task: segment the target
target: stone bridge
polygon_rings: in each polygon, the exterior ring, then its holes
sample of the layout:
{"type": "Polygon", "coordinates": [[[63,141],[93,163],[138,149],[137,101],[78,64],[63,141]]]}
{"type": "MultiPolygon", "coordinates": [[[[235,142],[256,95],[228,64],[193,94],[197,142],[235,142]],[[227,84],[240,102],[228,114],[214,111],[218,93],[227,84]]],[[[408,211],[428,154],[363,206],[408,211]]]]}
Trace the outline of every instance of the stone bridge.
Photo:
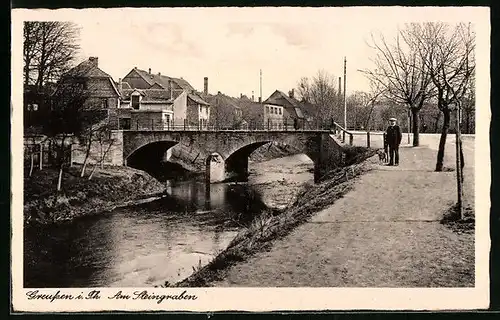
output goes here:
{"type": "Polygon", "coordinates": [[[115,133],[122,135],[123,151],[123,164],[134,168],[138,162],[147,163],[153,163],[168,160],[168,158],[176,155],[194,164],[203,165],[209,182],[218,182],[233,176],[244,179],[248,174],[248,157],[255,149],[269,142],[279,142],[293,147],[301,151],[309,157],[314,163],[314,178],[317,182],[328,171],[338,166],[342,160],[342,147],[340,142],[332,137],[330,131],[244,131],[237,130],[233,131],[120,131],[115,133]]]}

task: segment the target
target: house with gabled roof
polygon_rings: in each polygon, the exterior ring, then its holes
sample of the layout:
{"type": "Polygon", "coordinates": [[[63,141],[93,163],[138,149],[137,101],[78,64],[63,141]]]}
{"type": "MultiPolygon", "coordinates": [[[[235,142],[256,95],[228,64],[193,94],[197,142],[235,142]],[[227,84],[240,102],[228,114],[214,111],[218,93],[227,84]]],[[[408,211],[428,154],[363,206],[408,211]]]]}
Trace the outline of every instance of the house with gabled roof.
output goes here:
{"type": "Polygon", "coordinates": [[[110,125],[115,127],[117,119],[117,110],[120,105],[120,94],[116,85],[111,76],[99,68],[98,61],[98,57],[90,57],[65,73],[58,82],[55,92],[68,85],[73,85],[77,84],[82,86],[83,92],[86,96],[84,107],[88,110],[107,112],[110,125]]]}
{"type": "Polygon", "coordinates": [[[129,86],[120,84],[121,99],[120,110],[121,108],[120,129],[145,130],[168,130],[173,124],[173,101],[169,91],[162,89],[131,89],[129,86]]]}
{"type": "Polygon", "coordinates": [[[143,89],[164,89],[176,91],[186,91],[190,92],[196,90],[187,81],[181,78],[176,78],[163,75],[160,73],[155,74],[151,73],[151,68],[147,71],[139,69],[135,66],[121,81],[128,83],[132,88],[143,89]]]}
{"type": "Polygon", "coordinates": [[[284,110],[283,111],[283,118],[288,122],[292,122],[299,128],[307,128],[312,120],[313,122],[314,107],[312,104],[302,101],[297,100],[294,96],[294,89],[292,89],[287,96],[283,91],[277,90],[267,98],[263,103],[270,108],[277,106],[281,106],[284,110]]]}
{"type": "Polygon", "coordinates": [[[130,120],[122,119],[122,122],[130,121],[131,129],[137,128],[141,127],[140,123],[149,123],[150,128],[154,122],[163,123],[154,129],[163,127],[168,128],[204,129],[208,127],[210,115],[210,104],[203,99],[186,80],[158,74],[152,74],[150,68],[148,72],[134,67],[124,78],[119,80],[119,86],[122,91],[122,102],[120,106],[123,110],[130,109],[130,120]]]}
{"type": "Polygon", "coordinates": [[[111,76],[99,68],[98,63],[98,57],[90,57],[88,60],[84,61],[71,69],[61,77],[60,83],[63,83],[70,78],[73,81],[79,78],[84,86],[84,90],[88,93],[89,97],[87,103],[100,106],[105,109],[110,108],[117,108],[119,105],[119,92],[111,76]]]}

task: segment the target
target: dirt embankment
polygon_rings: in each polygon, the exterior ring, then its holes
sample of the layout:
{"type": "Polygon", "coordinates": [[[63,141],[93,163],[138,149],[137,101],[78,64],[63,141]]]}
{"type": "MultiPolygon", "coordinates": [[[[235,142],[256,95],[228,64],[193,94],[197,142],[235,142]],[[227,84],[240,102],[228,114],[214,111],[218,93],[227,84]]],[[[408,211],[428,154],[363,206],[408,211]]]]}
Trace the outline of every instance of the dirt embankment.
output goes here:
{"type": "Polygon", "coordinates": [[[283,143],[277,142],[272,142],[258,148],[250,154],[249,159],[250,162],[259,162],[266,161],[272,159],[283,157],[301,153],[300,150],[292,146],[283,143]]]}
{"type": "Polygon", "coordinates": [[[92,179],[88,180],[88,173],[84,178],[80,177],[80,167],[69,167],[63,174],[62,190],[58,193],[56,189],[58,176],[58,170],[52,169],[45,169],[41,171],[35,171],[31,177],[25,174],[24,183],[24,217],[25,224],[45,224],[58,223],[71,220],[78,217],[90,215],[112,210],[118,207],[139,203],[148,198],[161,196],[164,191],[164,185],[145,172],[127,167],[106,167],[96,170],[92,179]]]}
{"type": "Polygon", "coordinates": [[[246,260],[255,253],[266,250],[271,246],[273,241],[286,235],[297,226],[308,220],[311,215],[330,205],[350,190],[356,177],[370,170],[374,161],[378,161],[373,156],[376,151],[360,147],[355,147],[347,149],[345,166],[337,168],[326,175],[320,184],[306,184],[302,186],[302,190],[292,203],[285,209],[280,211],[274,210],[269,210],[256,217],[249,227],[241,231],[229,245],[227,249],[214,258],[209,264],[202,268],[186,279],[174,285],[184,287],[210,286],[212,282],[223,279],[230,266],[239,262],[246,260]]]}
{"type": "MultiPolygon", "coordinates": [[[[288,156],[301,153],[300,150],[292,146],[279,142],[270,142],[254,150],[249,156],[249,162],[260,162],[282,157],[288,156]]],[[[196,157],[193,159],[191,154],[182,150],[175,150],[168,161],[179,166],[179,171],[182,171],[189,176],[201,174],[205,173],[205,163],[202,157],[196,157]]]]}

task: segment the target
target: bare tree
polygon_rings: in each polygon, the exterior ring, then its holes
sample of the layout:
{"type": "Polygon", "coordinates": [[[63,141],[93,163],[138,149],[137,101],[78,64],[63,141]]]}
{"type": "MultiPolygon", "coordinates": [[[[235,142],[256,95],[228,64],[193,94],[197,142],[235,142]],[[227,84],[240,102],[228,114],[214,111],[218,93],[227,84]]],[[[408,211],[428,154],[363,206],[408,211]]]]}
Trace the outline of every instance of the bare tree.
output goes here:
{"type": "Polygon", "coordinates": [[[465,126],[464,131],[469,134],[475,132],[475,79],[471,79],[469,82],[469,87],[466,93],[463,98],[462,108],[464,117],[461,119],[465,121],[464,127],[465,126]]]}
{"type": "Polygon", "coordinates": [[[89,141],[87,158],[94,135],[98,132],[108,128],[107,112],[102,111],[102,106],[90,98],[94,89],[88,89],[87,81],[78,70],[73,69],[74,73],[64,75],[59,82],[55,91],[51,98],[51,106],[48,118],[44,125],[43,132],[58,149],[57,156],[57,164],[59,168],[59,174],[57,190],[61,190],[63,172],[64,168],[71,156],[71,146],[73,137],[77,137],[83,140],[88,137],[89,141]]]}
{"type": "Polygon", "coordinates": [[[103,168],[104,162],[111,149],[115,142],[113,138],[110,130],[104,128],[96,132],[96,139],[99,146],[99,157],[92,170],[88,178],[88,181],[92,179],[96,170],[99,165],[102,170],[103,168]]]}
{"type": "Polygon", "coordinates": [[[432,96],[431,80],[419,51],[413,44],[408,35],[408,30],[399,30],[392,44],[388,43],[382,34],[376,39],[372,33],[372,43],[368,45],[375,51],[375,56],[372,60],[375,67],[371,70],[361,70],[371,81],[379,84],[384,90],[384,96],[389,99],[398,104],[403,104],[407,105],[412,115],[413,139],[413,146],[419,146],[419,112],[426,100],[432,96]]]}
{"type": "Polygon", "coordinates": [[[341,97],[337,91],[335,77],[331,74],[324,70],[319,70],[315,76],[311,80],[306,77],[302,77],[297,84],[297,88],[299,99],[315,106],[316,110],[314,117],[316,121],[318,125],[320,121],[329,119],[339,122],[343,114],[340,108],[341,97]]]}
{"type": "Polygon", "coordinates": [[[446,141],[452,110],[460,110],[469,88],[471,88],[471,83],[474,79],[475,65],[474,51],[475,47],[475,34],[470,24],[461,23],[454,26],[444,23],[426,23],[422,24],[411,24],[408,33],[414,45],[418,49],[432,82],[436,89],[437,95],[437,106],[443,114],[443,123],[435,171],[442,171],[446,141]]]}
{"type": "Polygon", "coordinates": [[[59,168],[59,176],[56,190],[61,191],[63,170],[67,162],[68,150],[68,145],[67,143],[71,136],[81,130],[81,114],[79,111],[83,106],[85,99],[84,91],[82,86],[78,84],[73,83],[60,86],[52,97],[52,107],[49,114],[49,118],[44,127],[44,132],[54,145],[58,146],[57,159],[57,164],[59,168]]]}
{"type": "Polygon", "coordinates": [[[381,86],[379,82],[371,82],[370,85],[371,89],[370,92],[361,92],[361,98],[360,102],[361,102],[364,110],[363,114],[366,114],[363,126],[364,126],[365,130],[369,133],[371,129],[371,125],[372,115],[375,107],[378,103],[381,97],[386,93],[385,88],[381,86]]]}
{"type": "Polygon", "coordinates": [[[87,113],[88,115],[87,120],[82,131],[78,137],[85,145],[85,152],[84,159],[80,175],[80,177],[84,177],[86,169],[90,156],[93,145],[97,142],[101,142],[102,138],[102,134],[107,132],[111,132],[112,127],[109,121],[104,114],[94,110],[87,113]]]}
{"type": "Polygon", "coordinates": [[[24,51],[24,85],[36,85],[40,92],[43,86],[48,82],[56,82],[71,66],[79,49],[78,41],[79,37],[79,30],[76,24],[71,22],[53,21],[28,21],[24,23],[24,51]]]}
{"type": "Polygon", "coordinates": [[[335,77],[331,74],[323,70],[319,70],[313,79],[310,93],[311,97],[311,102],[317,106],[318,110],[317,119],[332,118],[338,122],[342,116],[338,107],[338,93],[336,87],[335,77]]]}
{"type": "MultiPolygon", "coordinates": [[[[241,127],[243,118],[241,108],[237,105],[239,104],[237,100],[219,92],[216,96],[204,96],[206,101],[210,102],[211,106],[210,117],[209,121],[211,126],[220,129],[236,129],[241,127]]],[[[240,98],[241,100],[245,99],[245,102],[253,102],[249,99],[245,98],[240,98]]]]}
{"type": "Polygon", "coordinates": [[[302,77],[299,81],[297,85],[297,89],[298,97],[303,101],[311,103],[311,86],[309,80],[310,79],[306,77],[302,77]]]}

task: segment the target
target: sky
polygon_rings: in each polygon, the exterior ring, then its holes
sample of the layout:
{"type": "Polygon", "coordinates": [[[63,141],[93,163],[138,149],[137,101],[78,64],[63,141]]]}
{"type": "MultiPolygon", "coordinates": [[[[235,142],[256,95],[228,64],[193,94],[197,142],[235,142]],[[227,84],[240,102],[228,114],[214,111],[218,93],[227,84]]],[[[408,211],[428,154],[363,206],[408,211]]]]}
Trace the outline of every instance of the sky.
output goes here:
{"type": "Polygon", "coordinates": [[[99,67],[112,76],[115,81],[124,77],[134,67],[174,77],[182,77],[191,83],[196,90],[203,90],[203,78],[208,77],[209,92],[214,94],[220,91],[232,96],[244,95],[259,97],[259,71],[262,70],[262,94],[264,100],[277,89],[286,92],[296,87],[300,77],[312,77],[321,69],[343,80],[344,56],[347,61],[347,93],[369,90],[368,81],[359,70],[371,68],[374,51],[367,44],[372,34],[382,34],[388,39],[393,38],[398,27],[408,22],[441,20],[458,21],[471,18],[466,8],[448,8],[445,13],[442,8],[367,7],[363,8],[282,8],[164,8],[86,9],[40,10],[24,12],[23,20],[58,20],[73,21],[80,26],[80,40],[81,50],[77,61],[82,61],[91,56],[99,57],[99,67]]]}

